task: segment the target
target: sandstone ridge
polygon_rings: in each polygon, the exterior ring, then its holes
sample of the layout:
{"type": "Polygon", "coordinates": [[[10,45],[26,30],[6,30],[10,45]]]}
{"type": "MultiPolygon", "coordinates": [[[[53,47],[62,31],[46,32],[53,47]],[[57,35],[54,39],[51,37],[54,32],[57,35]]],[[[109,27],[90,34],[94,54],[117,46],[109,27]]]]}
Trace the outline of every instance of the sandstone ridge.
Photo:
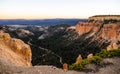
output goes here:
{"type": "Polygon", "coordinates": [[[12,63],[10,64],[13,64],[17,66],[31,66],[32,65],[31,62],[31,57],[32,55],[31,50],[29,45],[25,44],[22,40],[13,38],[12,39],[8,33],[2,33],[1,31],[0,36],[0,53],[1,53],[0,57],[1,59],[5,59],[10,62],[12,63]]]}
{"type": "MultiPolygon", "coordinates": [[[[102,15],[100,16],[94,16],[89,18],[88,21],[89,22],[80,22],[75,26],[75,30],[79,35],[88,34],[86,38],[90,38],[88,37],[94,36],[94,38],[104,39],[105,40],[110,42],[110,44],[114,44],[118,46],[115,47],[119,48],[120,46],[120,42],[119,44],[120,40],[120,20],[119,22],[120,18],[120,15],[117,16],[116,14],[116,16],[114,15],[109,16],[111,15],[107,16],[109,15],[104,16],[106,15],[102,15]],[[90,21],[91,20],[93,21],[90,21]]],[[[113,48],[108,48],[111,49],[113,48]]]]}

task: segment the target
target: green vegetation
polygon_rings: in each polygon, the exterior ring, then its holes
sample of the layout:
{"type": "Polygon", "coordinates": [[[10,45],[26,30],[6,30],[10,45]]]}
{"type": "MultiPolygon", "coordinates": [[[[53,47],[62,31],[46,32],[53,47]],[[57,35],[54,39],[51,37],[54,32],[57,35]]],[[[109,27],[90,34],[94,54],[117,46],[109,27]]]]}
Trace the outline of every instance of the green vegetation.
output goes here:
{"type": "Polygon", "coordinates": [[[108,50],[103,49],[103,50],[100,51],[102,52],[97,53],[96,56],[99,56],[103,58],[112,57],[116,56],[120,56],[120,49],[107,51],[108,50]]]}
{"type": "Polygon", "coordinates": [[[77,64],[73,64],[68,68],[71,70],[81,70],[85,69],[85,65],[89,64],[90,63],[94,63],[98,65],[100,65],[102,60],[102,58],[98,56],[94,56],[94,57],[87,59],[85,59],[81,61],[77,64]]]}
{"type": "Polygon", "coordinates": [[[105,58],[117,56],[120,56],[120,49],[116,50],[112,50],[108,51],[104,49],[102,50],[100,50],[102,51],[96,54],[96,55],[91,58],[87,59],[85,59],[81,61],[77,64],[75,63],[69,66],[69,69],[72,70],[81,70],[85,69],[85,65],[92,63],[93,63],[99,66],[100,64],[101,66],[102,59],[105,58]]]}

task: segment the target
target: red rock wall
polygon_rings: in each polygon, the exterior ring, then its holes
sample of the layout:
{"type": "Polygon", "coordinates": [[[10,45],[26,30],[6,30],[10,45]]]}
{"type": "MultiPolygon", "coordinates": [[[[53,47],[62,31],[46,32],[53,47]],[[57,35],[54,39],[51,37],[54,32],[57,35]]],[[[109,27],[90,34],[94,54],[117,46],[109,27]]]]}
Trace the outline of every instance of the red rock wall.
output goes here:
{"type": "Polygon", "coordinates": [[[76,27],[75,31],[79,33],[79,34],[83,34],[90,31],[92,28],[93,30],[93,32],[97,32],[98,29],[100,25],[99,23],[90,23],[86,22],[88,23],[81,23],[83,22],[79,23],[76,25],[76,27]]]}
{"type": "MultiPolygon", "coordinates": [[[[120,40],[120,23],[118,24],[105,24],[103,28],[101,30],[101,37],[106,39],[110,39],[114,40],[115,39],[120,40]]],[[[76,26],[76,27],[75,31],[79,33],[80,35],[90,31],[92,28],[93,32],[93,33],[97,32],[101,24],[99,23],[93,23],[89,22],[91,23],[85,22],[87,23],[81,23],[79,22],[76,26]]]]}

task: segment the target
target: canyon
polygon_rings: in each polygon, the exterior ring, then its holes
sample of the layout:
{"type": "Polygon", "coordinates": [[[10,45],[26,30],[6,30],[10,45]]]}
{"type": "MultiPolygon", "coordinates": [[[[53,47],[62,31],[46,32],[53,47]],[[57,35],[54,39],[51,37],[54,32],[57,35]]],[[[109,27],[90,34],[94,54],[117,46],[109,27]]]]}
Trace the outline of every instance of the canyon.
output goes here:
{"type": "MultiPolygon", "coordinates": [[[[0,60],[0,66],[1,68],[0,73],[8,73],[13,74],[15,73],[20,74],[18,73],[25,74],[23,73],[29,74],[36,73],[34,74],[46,73],[50,74],[48,73],[57,74],[55,73],[62,74],[64,73],[69,74],[77,74],[81,73],[85,74],[85,72],[68,71],[60,69],[58,69],[63,67],[61,66],[65,63],[64,67],[67,69],[66,65],[67,66],[73,63],[75,63],[76,59],[80,54],[80,60],[78,57],[78,61],[83,59],[92,57],[103,49],[111,50],[120,48],[120,25],[119,16],[105,16],[101,15],[103,16],[93,16],[89,18],[87,22],[78,22],[78,24],[71,26],[65,24],[53,26],[21,26],[0,26],[0,53],[1,51],[0,60]],[[89,54],[93,54],[89,56],[88,57],[89,54]],[[48,65],[52,65],[53,66],[48,66],[48,65]]],[[[119,71],[118,62],[120,60],[119,57],[115,57],[117,58],[107,58],[109,62],[111,62],[114,64],[109,66],[101,68],[100,69],[96,74],[105,73],[115,73],[119,71]]]]}
{"type": "MultiPolygon", "coordinates": [[[[113,64],[111,65],[109,65],[105,67],[100,68],[100,70],[96,72],[91,71],[93,72],[76,71],[72,71],[68,70],[68,72],[65,68],[65,70],[57,68],[53,66],[44,65],[36,66],[32,66],[31,63],[31,50],[29,46],[30,45],[27,45],[22,41],[18,39],[11,38],[9,34],[7,33],[0,33],[0,53],[1,51],[0,58],[0,74],[90,74],[88,73],[97,74],[101,74],[105,73],[114,74],[118,74],[120,69],[119,65],[120,58],[116,57],[112,58],[108,58],[104,59],[104,62],[111,63],[113,64]]],[[[66,68],[67,63],[66,65],[64,65],[66,68]]],[[[89,65],[88,68],[91,68],[89,65]]]]}

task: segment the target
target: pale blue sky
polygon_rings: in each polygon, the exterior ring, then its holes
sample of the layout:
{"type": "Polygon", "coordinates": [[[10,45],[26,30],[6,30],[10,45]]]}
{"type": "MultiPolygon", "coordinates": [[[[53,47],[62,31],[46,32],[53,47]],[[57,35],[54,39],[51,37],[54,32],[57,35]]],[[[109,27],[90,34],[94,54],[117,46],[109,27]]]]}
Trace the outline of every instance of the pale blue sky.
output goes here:
{"type": "Polygon", "coordinates": [[[90,16],[96,15],[109,14],[120,15],[120,0],[0,0],[0,19],[36,19],[53,18],[88,18],[90,16]]]}

